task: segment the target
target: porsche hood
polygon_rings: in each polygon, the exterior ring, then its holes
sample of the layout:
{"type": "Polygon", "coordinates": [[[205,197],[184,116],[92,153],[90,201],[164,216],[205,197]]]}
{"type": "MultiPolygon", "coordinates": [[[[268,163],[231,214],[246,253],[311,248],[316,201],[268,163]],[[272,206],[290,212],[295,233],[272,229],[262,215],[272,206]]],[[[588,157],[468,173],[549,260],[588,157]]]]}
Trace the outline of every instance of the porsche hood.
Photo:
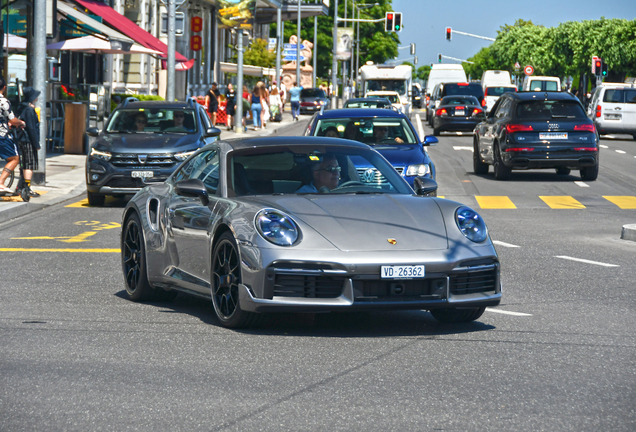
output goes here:
{"type": "Polygon", "coordinates": [[[375,194],[371,195],[315,195],[294,195],[266,197],[260,196],[254,200],[268,206],[281,210],[293,217],[302,226],[307,225],[341,251],[362,251],[433,250],[448,249],[448,244],[445,223],[441,212],[434,200],[408,195],[375,194]]]}

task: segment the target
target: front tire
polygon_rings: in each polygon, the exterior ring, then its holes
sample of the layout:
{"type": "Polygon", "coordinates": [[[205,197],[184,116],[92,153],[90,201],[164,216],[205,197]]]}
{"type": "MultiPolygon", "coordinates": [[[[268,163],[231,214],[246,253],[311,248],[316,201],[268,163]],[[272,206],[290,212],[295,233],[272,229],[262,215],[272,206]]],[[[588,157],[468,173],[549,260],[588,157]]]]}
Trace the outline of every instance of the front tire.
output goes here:
{"type": "Polygon", "coordinates": [[[431,315],[437,320],[443,323],[462,323],[474,321],[480,317],[485,312],[485,307],[479,307],[481,308],[459,309],[452,308],[442,309],[436,309],[430,310],[431,315]]]}
{"type": "Polygon", "coordinates": [[[92,207],[101,207],[104,205],[105,199],[105,195],[96,194],[89,192],[87,192],[87,196],[89,205],[92,207]]]}
{"type": "Polygon", "coordinates": [[[134,301],[140,301],[149,300],[153,297],[154,291],[148,280],[147,275],[145,244],[143,234],[143,229],[138,215],[134,212],[127,220],[124,225],[122,237],[121,253],[126,292],[129,298],[134,301]]]}
{"type": "Polygon", "coordinates": [[[594,166],[590,167],[586,167],[581,169],[580,172],[581,179],[585,181],[594,181],[597,179],[599,170],[599,166],[598,161],[594,166]]]}
{"type": "Polygon", "coordinates": [[[212,267],[211,296],[215,312],[222,326],[228,328],[243,328],[253,324],[256,320],[256,314],[244,311],[240,308],[239,293],[239,286],[241,279],[240,259],[236,242],[231,233],[227,232],[222,234],[214,249],[212,259],[212,267]]]}
{"type": "Polygon", "coordinates": [[[479,147],[477,139],[474,140],[473,159],[473,168],[475,174],[487,174],[489,170],[489,165],[481,160],[479,151],[479,147]]]}

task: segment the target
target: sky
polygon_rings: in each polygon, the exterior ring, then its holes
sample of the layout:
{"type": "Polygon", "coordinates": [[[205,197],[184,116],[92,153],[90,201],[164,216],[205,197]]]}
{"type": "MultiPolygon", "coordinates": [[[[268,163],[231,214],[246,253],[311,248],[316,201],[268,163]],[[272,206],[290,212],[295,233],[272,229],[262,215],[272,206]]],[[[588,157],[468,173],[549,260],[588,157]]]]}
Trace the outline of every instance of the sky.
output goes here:
{"type": "MultiPolygon", "coordinates": [[[[549,27],[558,26],[560,22],[591,20],[606,18],[636,19],[636,0],[531,0],[527,1],[509,0],[483,0],[479,1],[457,0],[393,0],[393,11],[402,12],[403,30],[399,33],[400,47],[416,42],[416,54],[418,58],[418,67],[437,62],[439,53],[444,55],[461,59],[467,59],[477,53],[481,48],[488,46],[493,42],[476,38],[455,34],[449,43],[445,38],[445,28],[449,27],[466,33],[495,38],[500,27],[506,24],[512,25],[519,18],[549,27]]],[[[399,50],[399,59],[407,60],[410,56],[409,50],[399,50]]],[[[446,59],[445,63],[457,63],[446,59]]],[[[364,0],[369,4],[371,0],[364,0]]]]}

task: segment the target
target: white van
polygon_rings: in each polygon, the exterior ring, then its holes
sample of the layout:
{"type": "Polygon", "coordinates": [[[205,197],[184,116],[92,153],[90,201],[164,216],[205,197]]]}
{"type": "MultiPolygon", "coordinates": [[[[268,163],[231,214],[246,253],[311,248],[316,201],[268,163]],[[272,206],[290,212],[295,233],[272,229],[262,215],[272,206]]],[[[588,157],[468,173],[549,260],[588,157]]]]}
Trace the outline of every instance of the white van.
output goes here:
{"type": "Polygon", "coordinates": [[[510,72],[503,70],[487,70],[482,73],[481,84],[485,92],[486,87],[491,86],[497,87],[498,86],[508,86],[512,84],[510,72]]]}
{"type": "Polygon", "coordinates": [[[561,91],[561,87],[560,78],[556,77],[546,76],[526,76],[523,83],[522,90],[525,91],[561,91]]]}
{"type": "Polygon", "coordinates": [[[462,64],[433,64],[425,88],[425,97],[427,97],[426,107],[427,109],[427,115],[430,116],[429,108],[430,98],[436,85],[442,83],[451,83],[466,82],[468,81],[464,70],[462,64]]]}
{"type": "Polygon", "coordinates": [[[492,83],[483,87],[484,93],[486,111],[489,112],[497,101],[504,93],[511,92],[517,92],[517,87],[513,84],[496,84],[492,83]]]}

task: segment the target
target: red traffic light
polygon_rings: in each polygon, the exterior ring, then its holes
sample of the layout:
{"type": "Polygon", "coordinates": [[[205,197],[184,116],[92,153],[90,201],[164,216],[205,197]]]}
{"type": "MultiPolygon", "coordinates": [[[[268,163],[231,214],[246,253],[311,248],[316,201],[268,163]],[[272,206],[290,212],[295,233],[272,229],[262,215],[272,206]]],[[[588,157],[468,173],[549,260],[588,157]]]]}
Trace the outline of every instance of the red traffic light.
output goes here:
{"type": "Polygon", "coordinates": [[[601,61],[600,60],[596,60],[595,63],[595,67],[598,69],[600,69],[602,65],[601,61]]]}
{"type": "Polygon", "coordinates": [[[387,15],[387,19],[391,19],[389,20],[393,19],[393,14],[389,13],[387,15]]]}
{"type": "Polygon", "coordinates": [[[452,37],[452,31],[451,27],[446,27],[446,39],[450,41],[452,37]]]}

